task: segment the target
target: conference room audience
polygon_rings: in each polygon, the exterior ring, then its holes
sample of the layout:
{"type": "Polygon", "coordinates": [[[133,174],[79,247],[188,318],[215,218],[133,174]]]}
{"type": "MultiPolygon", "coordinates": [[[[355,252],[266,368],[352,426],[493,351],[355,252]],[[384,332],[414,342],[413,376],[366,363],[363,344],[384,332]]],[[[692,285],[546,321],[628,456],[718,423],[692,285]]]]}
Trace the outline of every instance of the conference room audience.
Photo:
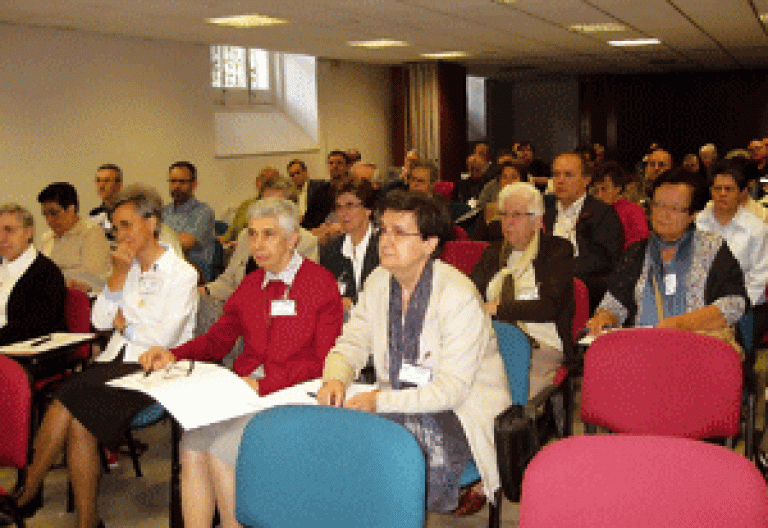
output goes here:
{"type": "Polygon", "coordinates": [[[491,496],[500,485],[493,437],[494,418],[511,403],[506,376],[490,321],[476,288],[468,278],[456,269],[433,257],[450,234],[450,220],[446,211],[425,195],[395,191],[383,197],[381,208],[379,254],[380,266],[371,273],[344,329],[325,361],[322,386],[317,395],[319,403],[378,413],[404,426],[413,433],[427,456],[427,509],[431,511],[453,511],[458,505],[460,477],[472,457],[477,463],[487,497],[491,496]],[[346,388],[359,374],[372,353],[380,389],[358,394],[345,401],[346,388]]]}
{"type": "Polygon", "coordinates": [[[38,252],[32,244],[34,233],[33,217],[29,211],[17,204],[9,203],[0,206],[0,255],[2,259],[0,266],[0,345],[5,345],[43,335],[67,330],[65,315],[67,292],[64,276],[58,267],[46,256],[38,252]]]}
{"type": "MultiPolygon", "coordinates": [[[[331,273],[296,252],[299,221],[296,205],[287,200],[268,198],[257,202],[250,209],[248,225],[251,253],[261,269],[248,275],[226,303],[222,317],[204,334],[176,348],[154,347],[146,351],[140,360],[145,370],[160,368],[179,359],[218,361],[228,353],[237,338],[241,336],[245,339],[244,351],[234,361],[233,370],[262,396],[321,375],[324,359],[342,329],[342,304],[337,284],[331,273]],[[256,379],[252,374],[262,364],[265,375],[256,379]]],[[[182,443],[182,511],[186,528],[210,528],[217,505],[223,527],[239,526],[234,516],[234,470],[242,432],[253,415],[248,415],[184,432],[182,443]]]]}
{"type": "Polygon", "coordinates": [[[580,155],[573,153],[560,154],[553,162],[552,173],[554,192],[557,199],[554,206],[546,208],[544,216],[545,233],[569,240],[574,248],[575,276],[582,280],[589,290],[591,312],[603,296],[606,286],[605,280],[615,267],[624,248],[624,236],[621,222],[613,208],[587,193],[587,189],[591,180],[586,161],[580,155]]]}
{"type": "Polygon", "coordinates": [[[74,493],[77,528],[91,528],[104,525],[97,518],[96,506],[100,465],[97,442],[111,449],[123,442],[125,432],[136,414],[155,401],[141,392],[111,388],[105,382],[141,370],[138,360],[141,353],[153,346],[173,347],[191,338],[197,302],[197,273],[190,265],[157,240],[158,228],[162,213],[162,202],[154,189],[138,186],[129,186],[117,195],[111,221],[115,225],[118,247],[111,253],[112,271],[106,286],[96,299],[92,313],[92,324],[99,330],[115,329],[108,345],[91,366],[67,379],[55,393],[36,436],[34,454],[21,487],[13,497],[25,516],[31,516],[39,505],[39,495],[43,479],[52,464],[60,460],[63,447],[67,445],[67,466],[74,493]]]}
{"type": "Polygon", "coordinates": [[[43,233],[40,242],[40,251],[54,262],[61,269],[68,286],[83,291],[98,290],[103,287],[110,272],[110,250],[109,243],[101,227],[87,218],[80,219],[78,195],[73,185],[65,182],[56,182],[47,186],[39,193],[37,200],[41,205],[41,210],[50,229],[43,233]]]}
{"type": "Polygon", "coordinates": [[[375,228],[372,217],[377,194],[367,180],[345,184],[339,190],[336,197],[336,210],[344,234],[328,242],[320,251],[320,264],[330,271],[337,280],[341,294],[345,312],[349,311],[355,303],[367,277],[379,265],[378,248],[379,235],[375,228]]]}
{"type": "Polygon", "coordinates": [[[571,327],[574,307],[573,292],[574,263],[572,246],[566,240],[542,233],[544,206],[542,196],[532,184],[519,182],[506,185],[498,196],[498,213],[501,218],[503,240],[493,242],[485,249],[470,276],[486,301],[485,308],[491,316],[520,326],[533,342],[531,361],[529,395],[535,395],[552,381],[565,356],[571,357],[573,353],[571,327]]]}
{"type": "Polygon", "coordinates": [[[627,175],[616,162],[605,162],[595,171],[595,175],[591,184],[595,197],[613,207],[622,224],[624,237],[624,250],[636,241],[647,238],[650,232],[647,219],[643,208],[639,205],[623,198],[623,193],[628,180],[627,175]]]}
{"type": "Polygon", "coordinates": [[[698,175],[680,169],[660,175],[654,182],[651,206],[651,234],[647,240],[636,243],[627,250],[608,281],[607,291],[594,315],[587,324],[590,334],[597,335],[605,326],[638,327],[645,326],[691,330],[726,331],[734,325],[744,312],[748,304],[743,274],[738,262],[723,238],[715,234],[697,229],[694,222],[695,214],[703,208],[707,198],[706,189],[698,186],[698,175]]]}
{"type": "Polygon", "coordinates": [[[211,279],[214,250],[214,213],[210,206],[196,199],[194,195],[198,183],[196,166],[187,161],[179,161],[172,164],[169,169],[169,192],[173,201],[165,205],[163,213],[163,221],[176,231],[186,258],[199,269],[205,279],[211,279]]]}

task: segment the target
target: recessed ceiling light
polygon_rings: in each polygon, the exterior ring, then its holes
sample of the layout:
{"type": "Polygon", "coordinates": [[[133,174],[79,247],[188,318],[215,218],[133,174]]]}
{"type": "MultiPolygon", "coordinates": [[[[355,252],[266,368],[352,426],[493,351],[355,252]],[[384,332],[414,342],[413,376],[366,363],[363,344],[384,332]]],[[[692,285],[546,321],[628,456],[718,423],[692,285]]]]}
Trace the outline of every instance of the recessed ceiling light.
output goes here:
{"type": "Polygon", "coordinates": [[[608,44],[612,46],[623,47],[639,46],[654,45],[662,43],[659,39],[653,38],[647,38],[645,39],[630,39],[624,40],[608,41],[608,44]]]}
{"type": "Polygon", "coordinates": [[[516,0],[491,0],[492,3],[500,4],[504,5],[508,4],[512,4],[516,2],[516,0]]]}
{"type": "Polygon", "coordinates": [[[768,23],[768,13],[763,13],[759,15],[759,18],[762,22],[767,23],[768,23]]]}
{"type": "Polygon", "coordinates": [[[240,15],[227,17],[207,19],[207,23],[244,29],[248,28],[268,26],[287,23],[287,20],[277,18],[264,15],[252,14],[248,15],[240,15]]]}
{"type": "Polygon", "coordinates": [[[361,41],[348,41],[347,44],[353,47],[375,48],[396,47],[405,47],[410,45],[407,42],[403,41],[388,39],[375,39],[377,40],[361,41]]]}
{"type": "Polygon", "coordinates": [[[568,27],[569,30],[577,32],[586,33],[609,32],[619,32],[627,30],[624,25],[617,23],[586,23],[584,24],[575,24],[568,27]]]}
{"type": "Polygon", "coordinates": [[[424,53],[420,54],[421,57],[426,58],[436,59],[455,58],[462,58],[470,56],[466,52],[460,51],[444,51],[446,52],[428,53],[424,53]]]}

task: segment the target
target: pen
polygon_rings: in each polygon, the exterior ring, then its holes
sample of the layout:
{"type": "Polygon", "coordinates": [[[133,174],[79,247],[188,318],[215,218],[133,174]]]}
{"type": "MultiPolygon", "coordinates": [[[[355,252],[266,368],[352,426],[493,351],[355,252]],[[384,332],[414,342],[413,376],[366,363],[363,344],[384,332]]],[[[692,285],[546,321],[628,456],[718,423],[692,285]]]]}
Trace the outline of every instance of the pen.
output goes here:
{"type": "Polygon", "coordinates": [[[30,346],[38,346],[47,342],[51,341],[52,337],[49,335],[40,338],[30,343],[30,346]]]}

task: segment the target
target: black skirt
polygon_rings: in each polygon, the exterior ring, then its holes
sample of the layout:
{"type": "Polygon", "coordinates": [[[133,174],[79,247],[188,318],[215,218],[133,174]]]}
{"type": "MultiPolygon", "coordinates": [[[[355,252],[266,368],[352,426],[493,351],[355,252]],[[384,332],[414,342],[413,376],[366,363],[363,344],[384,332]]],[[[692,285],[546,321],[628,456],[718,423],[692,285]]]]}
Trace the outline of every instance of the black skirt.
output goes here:
{"type": "Polygon", "coordinates": [[[137,391],[116,388],[106,385],[106,382],[140,370],[141,365],[134,363],[109,362],[111,363],[95,363],[84,370],[70,377],[54,394],[54,398],[60,401],[78,421],[106,447],[113,448],[124,442],[126,433],[135,415],[156,401],[152,397],[137,391]]]}

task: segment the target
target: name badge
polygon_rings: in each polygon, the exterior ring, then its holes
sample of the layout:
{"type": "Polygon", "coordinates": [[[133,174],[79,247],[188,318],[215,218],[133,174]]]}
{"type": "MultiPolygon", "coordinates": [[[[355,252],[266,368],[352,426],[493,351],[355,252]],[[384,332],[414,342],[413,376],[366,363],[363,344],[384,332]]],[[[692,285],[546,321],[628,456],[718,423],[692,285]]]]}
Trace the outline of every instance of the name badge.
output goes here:
{"type": "Polygon", "coordinates": [[[139,279],[139,294],[143,296],[148,295],[154,295],[159,293],[161,289],[162,284],[162,280],[157,277],[143,277],[139,279]]]}
{"type": "Polygon", "coordinates": [[[676,275],[671,273],[664,276],[665,292],[666,295],[674,295],[676,291],[676,275]]]}
{"type": "Polygon", "coordinates": [[[347,286],[348,285],[344,282],[340,280],[337,282],[339,290],[341,296],[344,296],[346,292],[347,286]]]}
{"type": "Polygon", "coordinates": [[[470,208],[475,209],[478,205],[478,200],[474,198],[472,198],[468,200],[467,203],[470,208]]]}
{"type": "Polygon", "coordinates": [[[411,383],[417,386],[428,383],[431,379],[432,372],[430,368],[422,366],[403,363],[400,370],[399,377],[399,381],[405,383],[411,383]]]}
{"type": "Polygon", "coordinates": [[[537,287],[532,287],[530,288],[523,288],[518,296],[518,300],[539,300],[539,291],[537,287]]]}
{"type": "Polygon", "coordinates": [[[295,316],[296,312],[295,301],[290,299],[271,300],[270,313],[271,316],[295,316]]]}

